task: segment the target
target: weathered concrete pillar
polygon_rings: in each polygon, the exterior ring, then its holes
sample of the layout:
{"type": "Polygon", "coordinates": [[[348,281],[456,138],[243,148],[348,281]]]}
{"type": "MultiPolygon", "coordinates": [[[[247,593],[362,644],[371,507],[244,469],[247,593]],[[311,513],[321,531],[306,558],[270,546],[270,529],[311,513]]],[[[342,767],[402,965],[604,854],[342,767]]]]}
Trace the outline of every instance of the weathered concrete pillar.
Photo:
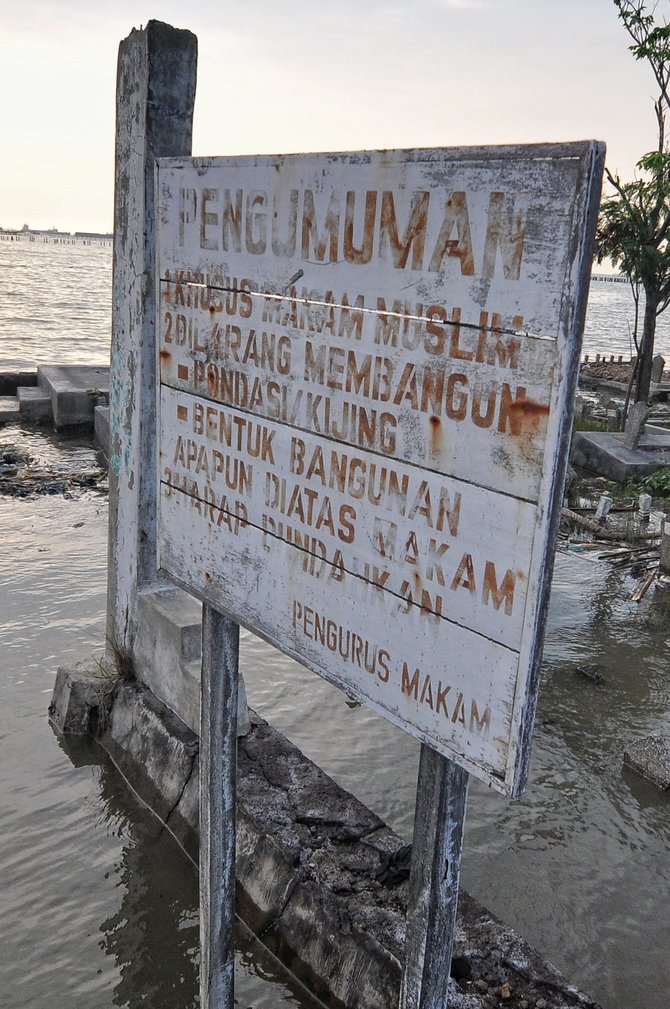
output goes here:
{"type": "Polygon", "coordinates": [[[110,515],[107,635],[114,646],[133,654],[136,629],[138,591],[158,583],[156,572],[156,380],[154,194],[154,161],[155,157],[190,155],[197,66],[197,39],[192,33],[175,29],[158,21],[150,21],[144,30],[135,30],[120,44],[117,77],[117,102],[112,344],[110,387],[110,515]]]}
{"type": "MultiPolygon", "coordinates": [[[[110,504],[107,629],[109,658],[131,665],[139,678],[195,731],[199,729],[199,694],[200,606],[196,600],[157,576],[156,521],[157,489],[157,410],[154,162],[157,157],[190,156],[197,67],[197,37],[157,21],[150,21],[145,30],[135,30],[119,45],[117,101],[112,355],[110,381],[110,504]]],[[[241,677],[239,685],[238,729],[241,735],[250,730],[245,689],[241,677]]]]}
{"type": "Polygon", "coordinates": [[[661,528],[661,539],[660,546],[659,567],[661,572],[665,574],[670,574],[670,528],[667,519],[664,519],[661,528]]]}

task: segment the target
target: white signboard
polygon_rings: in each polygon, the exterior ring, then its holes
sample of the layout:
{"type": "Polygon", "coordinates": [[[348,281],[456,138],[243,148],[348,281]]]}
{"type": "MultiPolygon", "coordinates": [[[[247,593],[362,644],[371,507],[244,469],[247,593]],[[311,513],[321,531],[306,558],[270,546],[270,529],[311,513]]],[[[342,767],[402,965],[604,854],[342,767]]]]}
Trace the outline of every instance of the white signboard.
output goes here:
{"type": "Polygon", "coordinates": [[[159,162],[157,232],[159,284],[159,544],[161,568],[179,583],[504,793],[517,794],[525,781],[557,509],[575,385],[603,148],[596,143],[539,147],[169,160],[159,162]]]}

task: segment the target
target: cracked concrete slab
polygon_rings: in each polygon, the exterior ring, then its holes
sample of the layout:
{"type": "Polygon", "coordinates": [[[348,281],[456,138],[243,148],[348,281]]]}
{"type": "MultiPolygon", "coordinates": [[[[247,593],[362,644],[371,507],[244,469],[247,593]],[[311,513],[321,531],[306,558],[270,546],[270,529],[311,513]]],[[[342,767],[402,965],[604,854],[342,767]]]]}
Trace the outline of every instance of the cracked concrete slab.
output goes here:
{"type": "Polygon", "coordinates": [[[650,736],[630,742],[624,752],[624,763],[663,790],[670,790],[670,737],[656,736],[650,736]]]}

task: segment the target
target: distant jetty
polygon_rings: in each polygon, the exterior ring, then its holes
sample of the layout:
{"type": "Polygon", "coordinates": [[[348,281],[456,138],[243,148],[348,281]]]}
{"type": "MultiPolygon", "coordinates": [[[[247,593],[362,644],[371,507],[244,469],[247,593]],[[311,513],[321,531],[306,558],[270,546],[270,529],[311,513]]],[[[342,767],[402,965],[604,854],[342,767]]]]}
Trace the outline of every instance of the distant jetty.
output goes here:
{"type": "Polygon", "coordinates": [[[56,228],[46,229],[31,229],[25,224],[22,229],[16,230],[0,228],[0,241],[25,242],[48,244],[111,245],[113,238],[113,233],[72,232],[74,233],[61,231],[56,228]]]}
{"type": "Polygon", "coordinates": [[[627,284],[630,282],[628,277],[620,274],[597,274],[591,273],[591,282],[612,283],[627,284]]]}

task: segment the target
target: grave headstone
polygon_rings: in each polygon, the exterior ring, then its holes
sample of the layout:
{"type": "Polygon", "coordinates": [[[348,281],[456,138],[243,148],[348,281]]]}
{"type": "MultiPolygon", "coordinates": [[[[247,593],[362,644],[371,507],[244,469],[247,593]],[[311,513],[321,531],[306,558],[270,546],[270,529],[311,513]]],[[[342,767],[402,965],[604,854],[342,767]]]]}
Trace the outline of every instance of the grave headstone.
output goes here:
{"type": "Polygon", "coordinates": [[[600,498],[595,515],[595,521],[603,525],[605,524],[608,515],[613,503],[613,500],[610,496],[603,494],[600,498]]]}
{"type": "Polygon", "coordinates": [[[633,449],[637,448],[647,420],[650,412],[649,407],[645,402],[637,402],[629,410],[624,436],[624,444],[626,448],[633,449]]]}
{"type": "Polygon", "coordinates": [[[652,497],[648,494],[644,493],[639,495],[639,507],[638,516],[641,521],[649,521],[651,514],[652,497]]]}
{"type": "Polygon", "coordinates": [[[651,376],[651,382],[656,383],[660,383],[662,380],[665,363],[663,356],[659,354],[653,358],[651,376]]]}

